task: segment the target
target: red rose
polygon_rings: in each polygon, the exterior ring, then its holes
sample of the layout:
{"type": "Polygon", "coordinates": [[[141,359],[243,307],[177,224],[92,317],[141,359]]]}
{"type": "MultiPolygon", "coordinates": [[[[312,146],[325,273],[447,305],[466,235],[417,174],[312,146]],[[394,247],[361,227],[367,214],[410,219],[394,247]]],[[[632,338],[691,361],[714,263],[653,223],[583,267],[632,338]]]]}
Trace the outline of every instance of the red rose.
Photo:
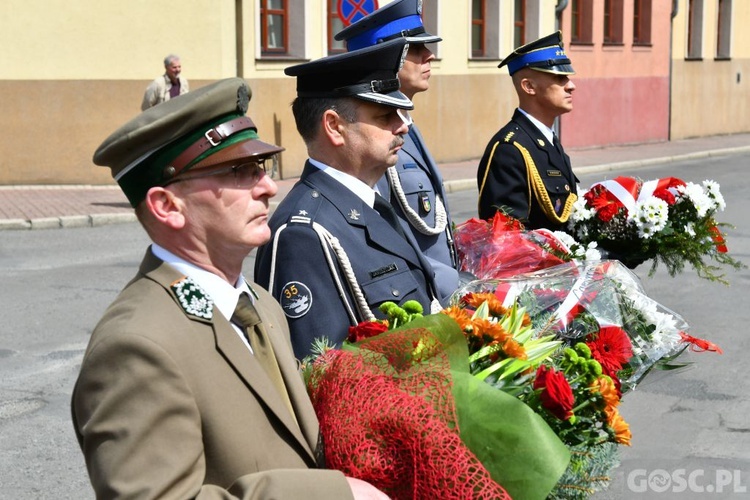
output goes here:
{"type": "Polygon", "coordinates": [[[542,406],[548,410],[557,418],[561,420],[568,420],[572,415],[572,409],[575,401],[572,390],[567,380],[562,372],[558,372],[542,364],[537,371],[533,386],[536,389],[542,389],[540,396],[542,406]]]}
{"type": "Polygon", "coordinates": [[[368,338],[376,336],[383,332],[387,331],[388,327],[387,322],[375,321],[364,321],[366,322],[361,322],[356,326],[349,326],[347,341],[354,343],[368,338]]]}

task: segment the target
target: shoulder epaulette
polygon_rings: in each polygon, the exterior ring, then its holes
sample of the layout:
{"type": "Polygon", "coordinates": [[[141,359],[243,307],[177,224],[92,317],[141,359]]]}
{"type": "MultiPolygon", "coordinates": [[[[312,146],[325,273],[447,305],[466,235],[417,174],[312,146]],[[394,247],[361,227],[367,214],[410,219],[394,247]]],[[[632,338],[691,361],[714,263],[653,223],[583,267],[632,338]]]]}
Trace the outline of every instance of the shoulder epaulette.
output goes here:
{"type": "Polygon", "coordinates": [[[511,138],[515,135],[515,132],[514,131],[510,131],[504,138],[504,142],[510,142],[511,138]]]}

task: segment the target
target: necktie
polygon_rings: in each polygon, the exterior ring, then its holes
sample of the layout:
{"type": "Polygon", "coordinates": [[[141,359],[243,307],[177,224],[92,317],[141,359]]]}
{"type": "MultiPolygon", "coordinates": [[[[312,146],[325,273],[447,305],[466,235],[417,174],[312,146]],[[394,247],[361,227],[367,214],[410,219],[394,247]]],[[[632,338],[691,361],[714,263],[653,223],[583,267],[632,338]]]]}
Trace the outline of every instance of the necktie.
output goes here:
{"type": "Polygon", "coordinates": [[[374,208],[388,224],[396,230],[403,238],[408,240],[403,229],[403,228],[399,222],[398,217],[392,205],[379,194],[375,192],[374,208]]]}
{"type": "Polygon", "coordinates": [[[562,147],[556,134],[553,134],[553,144],[556,149],[560,155],[564,157],[562,147]]]}
{"type": "Polygon", "coordinates": [[[247,293],[242,293],[239,297],[238,302],[231,320],[236,324],[243,328],[252,348],[255,357],[264,370],[286,404],[294,419],[295,415],[270,341],[257,311],[247,293]]]}

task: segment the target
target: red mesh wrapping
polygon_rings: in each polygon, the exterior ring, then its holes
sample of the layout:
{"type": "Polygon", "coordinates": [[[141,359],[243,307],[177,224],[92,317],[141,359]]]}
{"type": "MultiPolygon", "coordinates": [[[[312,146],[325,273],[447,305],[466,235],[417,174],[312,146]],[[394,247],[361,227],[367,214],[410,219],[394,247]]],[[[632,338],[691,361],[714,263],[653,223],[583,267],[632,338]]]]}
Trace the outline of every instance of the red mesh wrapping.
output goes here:
{"type": "Polygon", "coordinates": [[[368,481],[395,499],[510,499],[509,495],[497,484],[470,450],[462,444],[459,435],[448,360],[425,329],[389,332],[370,340],[358,352],[330,351],[315,362],[309,384],[311,398],[320,422],[327,467],[343,471],[346,475],[368,481]]]}

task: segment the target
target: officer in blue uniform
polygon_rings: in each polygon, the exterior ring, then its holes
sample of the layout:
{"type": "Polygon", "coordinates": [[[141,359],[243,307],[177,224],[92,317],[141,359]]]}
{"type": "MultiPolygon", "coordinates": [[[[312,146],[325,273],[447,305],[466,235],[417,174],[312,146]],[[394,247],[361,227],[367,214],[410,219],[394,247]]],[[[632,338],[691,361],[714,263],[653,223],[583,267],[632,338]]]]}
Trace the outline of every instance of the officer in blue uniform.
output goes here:
{"type": "Polygon", "coordinates": [[[438,307],[434,272],[411,235],[400,226],[391,206],[373,189],[388,167],[395,165],[408,128],[400,111],[412,109],[413,103],[399,91],[397,74],[407,50],[406,41],[401,39],[287,68],[285,74],[297,77],[297,97],[292,106],[298,131],[306,143],[309,157],[299,180],[274,212],[269,224],[273,234],[270,242],[257,252],[255,279],[278,299],[288,318],[294,351],[299,359],[310,354],[314,339],[323,337],[338,345],[346,338],[348,327],[363,321],[384,317],[377,307],[388,300],[401,304],[410,299],[418,301],[427,313],[438,307]]]}
{"type": "MultiPolygon", "coordinates": [[[[416,125],[412,123],[404,137],[405,143],[399,153],[398,163],[387,171],[385,176],[378,182],[378,189],[394,206],[403,226],[413,234],[419,246],[435,270],[438,290],[442,298],[448,298],[459,285],[456,250],[453,242],[452,225],[441,174],[416,125]]],[[[400,91],[413,100],[415,94],[428,90],[431,61],[436,57],[425,44],[439,42],[441,38],[426,32],[422,22],[422,0],[395,0],[350,25],[335,35],[335,39],[346,41],[348,51],[355,50],[398,38],[404,38],[409,44],[409,49],[403,66],[398,74],[401,86],[400,91]]]]}
{"type": "Polygon", "coordinates": [[[569,157],[564,151],[552,128],[557,117],[572,110],[572,96],[575,86],[568,76],[575,73],[563,48],[561,32],[558,31],[517,49],[502,61],[498,67],[507,66],[519,99],[519,105],[510,121],[489,141],[479,165],[477,177],[479,193],[478,211],[480,218],[489,219],[500,209],[521,220],[528,229],[544,228],[560,230],[568,220],[572,206],[576,199],[576,185],[578,181],[572,170],[569,157]]]}

